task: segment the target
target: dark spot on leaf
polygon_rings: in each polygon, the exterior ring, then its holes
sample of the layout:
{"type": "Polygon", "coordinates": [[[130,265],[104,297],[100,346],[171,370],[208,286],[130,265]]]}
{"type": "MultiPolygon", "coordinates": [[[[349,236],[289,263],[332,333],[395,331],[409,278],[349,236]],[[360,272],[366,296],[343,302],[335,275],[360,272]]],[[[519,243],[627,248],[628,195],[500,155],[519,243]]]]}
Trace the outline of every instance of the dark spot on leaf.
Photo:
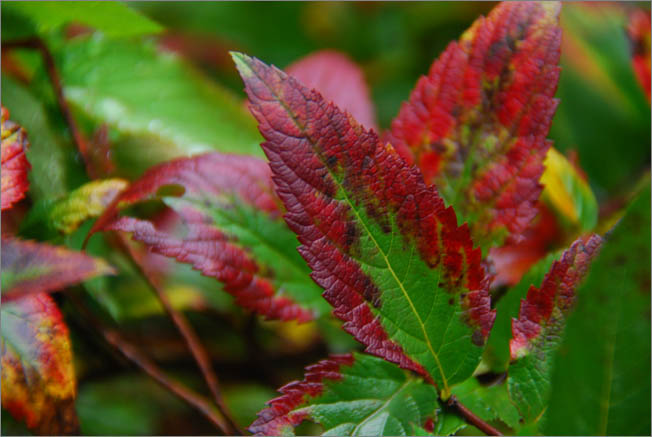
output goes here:
{"type": "Polygon", "coordinates": [[[372,303],[375,308],[379,308],[381,305],[380,295],[380,291],[368,276],[365,276],[364,280],[363,291],[363,295],[366,300],[372,303]]]}
{"type": "Polygon", "coordinates": [[[357,229],[354,223],[350,222],[346,222],[345,239],[345,244],[347,248],[348,248],[356,242],[359,234],[357,229]]]}
{"type": "Polygon", "coordinates": [[[619,267],[624,265],[625,263],[626,265],[627,260],[626,256],[623,254],[619,254],[615,257],[614,258],[614,265],[619,267]]]}
{"type": "Polygon", "coordinates": [[[373,160],[368,156],[366,156],[363,158],[362,165],[363,170],[367,170],[369,168],[373,165],[373,160]]]}
{"type": "Polygon", "coordinates": [[[448,300],[448,304],[450,305],[454,305],[454,300],[455,299],[451,298],[448,300]]]}
{"type": "Polygon", "coordinates": [[[331,155],[326,159],[326,163],[329,168],[331,168],[336,164],[338,159],[336,155],[331,155]]]}
{"type": "Polygon", "coordinates": [[[156,193],[156,197],[182,197],[185,193],[185,189],[182,185],[176,184],[168,184],[160,186],[156,193]]]}
{"type": "Polygon", "coordinates": [[[483,335],[482,334],[481,330],[475,330],[472,335],[471,338],[473,344],[480,347],[484,345],[485,341],[485,339],[483,335]]]}

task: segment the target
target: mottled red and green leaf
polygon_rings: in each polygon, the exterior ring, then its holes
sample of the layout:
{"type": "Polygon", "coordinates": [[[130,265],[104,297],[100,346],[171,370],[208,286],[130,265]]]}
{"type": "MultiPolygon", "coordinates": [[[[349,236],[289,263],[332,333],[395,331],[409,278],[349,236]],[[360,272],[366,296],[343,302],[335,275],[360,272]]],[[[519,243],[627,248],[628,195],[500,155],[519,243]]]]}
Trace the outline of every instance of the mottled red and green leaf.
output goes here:
{"type": "Polygon", "coordinates": [[[287,73],[291,75],[308,87],[319,90],[324,98],[331,101],[342,109],[347,111],[360,123],[368,129],[377,129],[374,106],[371,101],[369,90],[362,71],[349,57],[342,53],[330,50],[323,50],[309,55],[297,61],[286,68],[287,73]]]}
{"type": "Polygon", "coordinates": [[[439,405],[435,388],[425,383],[422,379],[400,369],[395,365],[375,357],[358,353],[336,356],[307,367],[304,380],[290,383],[279,389],[281,396],[270,401],[268,407],[259,413],[256,421],[248,429],[256,435],[294,435],[294,428],[306,420],[321,424],[323,432],[332,435],[411,435],[414,426],[434,426],[435,411],[439,405]]]}
{"type": "Polygon", "coordinates": [[[15,203],[24,198],[29,185],[27,174],[31,167],[25,155],[25,152],[29,146],[25,130],[17,124],[9,120],[9,111],[3,106],[1,110],[1,208],[3,211],[10,208],[15,203]]]}
{"type": "Polygon", "coordinates": [[[510,342],[510,354],[513,361],[509,369],[509,389],[510,395],[526,422],[536,421],[545,409],[550,386],[550,375],[554,354],[561,342],[561,337],[567,317],[574,304],[576,296],[575,291],[589,270],[591,261],[598,252],[602,239],[595,234],[585,239],[578,239],[564,252],[559,260],[554,262],[539,288],[531,285],[525,300],[521,301],[519,317],[512,320],[512,338],[510,342]]]}
{"type": "Polygon", "coordinates": [[[2,237],[2,247],[1,268],[2,302],[30,294],[54,291],[96,276],[114,273],[113,269],[103,260],[91,257],[83,253],[72,251],[64,247],[29,241],[24,241],[10,237],[2,237]]]}
{"type": "Polygon", "coordinates": [[[284,218],[301,242],[299,250],[313,270],[312,278],[325,289],[324,296],[333,306],[335,315],[345,321],[344,329],[366,346],[366,351],[417,372],[436,383],[446,397],[450,392],[448,386],[462,381],[473,372],[494,319],[479,249],[474,249],[467,226],[458,227],[453,208],[447,208],[434,187],[427,187],[418,169],[407,164],[391,147],[383,145],[374,132],[364,129],[349,115],[281,71],[245,55],[234,53],[233,57],[246,85],[251,110],[266,141],[262,146],[269,160],[277,192],[287,209],[284,218]]]}
{"type": "Polygon", "coordinates": [[[27,296],[10,303],[3,303],[1,311],[2,335],[1,339],[2,387],[2,407],[11,413],[16,420],[25,422],[29,429],[39,434],[56,435],[78,433],[78,427],[74,404],[76,389],[71,347],[67,329],[61,313],[52,298],[44,293],[27,296]]]}
{"type": "Polygon", "coordinates": [[[458,42],[452,42],[432,66],[428,75],[419,80],[408,101],[402,107],[383,140],[391,143],[408,162],[413,162],[423,171],[426,182],[435,184],[444,198],[471,227],[472,237],[483,249],[500,245],[510,236],[518,237],[536,213],[534,205],[542,189],[538,182],[543,170],[543,159],[550,144],[546,138],[557,104],[554,96],[558,82],[561,33],[558,23],[560,4],[555,2],[503,2],[485,18],[479,18],[458,42]]]}
{"type": "Polygon", "coordinates": [[[296,252],[297,240],[280,218],[280,202],[274,195],[268,166],[257,158],[216,153],[211,153],[188,158],[182,158],[153,167],[123,192],[93,227],[90,234],[100,230],[129,231],[135,240],[142,242],[153,251],[191,265],[205,275],[218,279],[241,306],[272,319],[307,321],[327,311],[328,307],[321,297],[319,288],[310,280],[308,267],[296,252]],[[158,227],[153,221],[127,216],[119,216],[119,211],[150,199],[162,199],[180,218],[180,227],[158,227]]]}

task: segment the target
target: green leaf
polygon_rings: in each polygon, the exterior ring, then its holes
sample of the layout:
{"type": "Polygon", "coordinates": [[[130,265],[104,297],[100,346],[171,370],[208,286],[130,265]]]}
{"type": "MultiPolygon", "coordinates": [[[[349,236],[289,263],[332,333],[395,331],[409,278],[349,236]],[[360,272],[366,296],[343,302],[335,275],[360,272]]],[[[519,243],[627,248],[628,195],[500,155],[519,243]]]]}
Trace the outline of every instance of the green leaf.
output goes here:
{"type": "Polygon", "coordinates": [[[585,282],[578,291],[577,307],[568,320],[564,339],[557,355],[551,382],[550,404],[544,429],[547,434],[584,435],[650,435],[650,333],[651,329],[650,320],[650,188],[648,179],[645,187],[631,205],[622,219],[605,237],[605,242],[585,282]]]}
{"type": "Polygon", "coordinates": [[[245,427],[254,421],[256,417],[256,413],[262,409],[267,401],[277,394],[267,386],[256,384],[247,383],[227,386],[223,388],[223,393],[226,405],[232,413],[235,420],[241,427],[245,427]]]}
{"type": "Polygon", "coordinates": [[[75,405],[79,418],[81,433],[85,435],[154,435],[164,432],[164,417],[182,412],[186,414],[189,408],[177,398],[144,374],[127,374],[94,381],[90,380],[80,385],[75,405]]]}
{"type": "Polygon", "coordinates": [[[1,318],[2,406],[8,410],[16,420],[24,421],[29,428],[38,434],[51,435],[69,434],[77,432],[77,420],[74,408],[74,401],[76,386],[71,347],[67,329],[62,315],[53,299],[44,293],[30,295],[10,303],[3,303],[1,309],[1,318]]]}
{"type": "MultiPolygon", "coordinates": [[[[30,183],[29,190],[30,197],[35,201],[42,199],[50,199],[62,196],[78,182],[75,170],[81,169],[75,161],[75,151],[56,132],[53,128],[42,103],[33,96],[27,89],[10,78],[2,74],[2,104],[9,109],[12,119],[21,125],[29,134],[30,147],[25,154],[32,167],[28,177],[30,183]]],[[[79,185],[83,182],[83,177],[79,177],[79,185]]]]}
{"type": "Polygon", "coordinates": [[[393,435],[411,435],[414,426],[421,426],[429,419],[434,419],[438,405],[436,389],[422,380],[390,363],[375,357],[357,353],[352,355],[335,356],[308,367],[305,380],[288,384],[279,390],[283,395],[271,401],[268,408],[260,412],[258,418],[250,427],[251,432],[262,435],[294,435],[294,428],[306,420],[311,420],[323,426],[323,435],[355,435],[370,436],[393,435]]]}
{"type": "Polygon", "coordinates": [[[96,29],[112,37],[126,37],[144,34],[151,34],[160,32],[164,29],[158,24],[129,7],[126,3],[115,1],[91,1],[87,2],[69,1],[45,1],[40,2],[3,2],[2,6],[3,22],[21,19],[30,24],[18,31],[15,25],[10,27],[10,34],[12,38],[28,36],[34,33],[42,35],[70,23],[80,23],[96,29]]]}
{"type": "Polygon", "coordinates": [[[598,194],[618,192],[635,181],[650,159],[650,105],[636,78],[632,65],[630,43],[626,35],[626,13],[622,4],[610,4],[569,3],[564,6],[561,16],[561,22],[564,32],[561,63],[562,69],[557,96],[561,101],[549,134],[557,147],[562,151],[573,149],[577,150],[581,168],[588,173],[589,180],[598,194]],[[626,144],[628,147],[614,147],[614,144],[626,144]]]}
{"type": "Polygon", "coordinates": [[[472,411],[482,419],[489,422],[500,420],[511,428],[516,428],[519,422],[520,416],[515,406],[510,401],[507,389],[507,385],[504,381],[498,384],[490,385],[487,386],[480,384],[476,378],[471,378],[452,389],[453,393],[461,403],[472,411]]]}
{"type": "Polygon", "coordinates": [[[77,38],[65,44],[56,51],[66,97],[78,111],[97,125],[104,123],[116,134],[112,141],[112,154],[120,171],[130,176],[137,176],[152,165],[180,156],[186,156],[212,150],[245,154],[262,155],[259,146],[261,139],[255,128],[253,120],[239,100],[229,92],[192,69],[173,54],[159,52],[152,43],[132,43],[128,41],[116,41],[94,35],[89,38],[77,38]]]}
{"type": "Polygon", "coordinates": [[[267,141],[262,146],[269,159],[277,192],[288,212],[283,217],[302,242],[299,251],[313,270],[312,278],[325,289],[324,296],[334,307],[334,315],[345,321],[344,328],[366,346],[366,351],[415,371],[437,385],[445,400],[450,394],[450,387],[470,376],[477,365],[494,318],[479,249],[474,248],[466,225],[458,227],[454,209],[445,207],[435,188],[427,186],[418,170],[408,165],[392,148],[380,142],[374,131],[366,130],[347,114],[281,71],[243,54],[232,53],[246,86],[251,110],[259,122],[259,129],[267,141]]]}

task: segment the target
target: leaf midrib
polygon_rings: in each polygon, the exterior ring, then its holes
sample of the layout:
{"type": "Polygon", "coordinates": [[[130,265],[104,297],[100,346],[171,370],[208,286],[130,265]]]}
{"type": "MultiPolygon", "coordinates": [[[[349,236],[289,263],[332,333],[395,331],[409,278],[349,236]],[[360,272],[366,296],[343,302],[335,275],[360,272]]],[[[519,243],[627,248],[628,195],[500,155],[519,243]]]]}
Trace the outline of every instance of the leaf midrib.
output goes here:
{"type": "Polygon", "coordinates": [[[373,411],[355,426],[351,433],[352,436],[355,436],[360,427],[366,423],[389,405],[390,402],[398,396],[398,394],[405,390],[413,381],[409,378],[383,403],[383,404],[373,411]]]}
{"type": "MultiPolygon", "coordinates": [[[[444,387],[442,396],[447,397],[450,391],[442,366],[430,340],[424,324],[417,311],[402,282],[400,281],[391,265],[387,256],[361,218],[340,182],[336,177],[331,170],[323,161],[317,152],[315,153],[338,186],[344,194],[347,202],[369,236],[383,257],[392,276],[402,291],[418,321],[421,329],[423,333],[426,344],[437,365],[444,387]]],[[[248,67],[251,72],[260,80],[283,108],[298,129],[303,133],[315,152],[316,144],[296,118],[288,106],[282,101],[278,95],[259,75],[254,69],[248,67]]]]}

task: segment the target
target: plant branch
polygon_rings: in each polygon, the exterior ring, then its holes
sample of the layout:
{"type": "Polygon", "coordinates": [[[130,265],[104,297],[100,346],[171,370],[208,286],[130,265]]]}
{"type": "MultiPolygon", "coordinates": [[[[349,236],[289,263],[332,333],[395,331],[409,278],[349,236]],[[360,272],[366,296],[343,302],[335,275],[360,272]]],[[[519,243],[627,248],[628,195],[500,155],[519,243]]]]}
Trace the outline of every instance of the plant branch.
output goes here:
{"type": "Polygon", "coordinates": [[[200,340],[197,334],[183,314],[175,309],[171,303],[167,295],[160,285],[158,280],[147,268],[144,263],[141,262],[140,257],[122,234],[116,233],[118,244],[128,256],[133,266],[144,279],[155,294],[166,312],[182,336],[195,361],[200,369],[204,379],[210,390],[216,405],[220,411],[225,417],[230,425],[228,430],[229,434],[234,432],[240,435],[245,435],[239,427],[232,416],[222,397],[217,376],[213,369],[209,355],[200,340]]]}
{"type": "Polygon", "coordinates": [[[53,88],[59,108],[69,128],[75,143],[85,165],[87,171],[93,179],[94,173],[89,161],[87,143],[73,116],[69,106],[64,97],[62,82],[55,63],[54,58],[44,42],[39,37],[32,37],[24,39],[2,42],[2,49],[10,50],[13,49],[30,49],[38,51],[40,53],[53,88]]]}
{"type": "Polygon", "coordinates": [[[458,400],[455,395],[451,395],[447,402],[448,406],[456,409],[457,412],[464,418],[466,422],[474,426],[483,432],[487,435],[494,436],[502,436],[503,434],[498,430],[490,425],[482,419],[476,415],[458,400]]]}
{"type": "Polygon", "coordinates": [[[162,386],[171,392],[201,413],[214,425],[222,432],[226,433],[229,426],[224,416],[205,399],[201,396],[168,376],[150,359],[137,348],[122,337],[118,331],[105,326],[94,316],[90,312],[77,297],[70,293],[68,296],[73,304],[81,315],[102,335],[106,342],[112,346],[117,350],[127,359],[135,364],[162,386]]]}

